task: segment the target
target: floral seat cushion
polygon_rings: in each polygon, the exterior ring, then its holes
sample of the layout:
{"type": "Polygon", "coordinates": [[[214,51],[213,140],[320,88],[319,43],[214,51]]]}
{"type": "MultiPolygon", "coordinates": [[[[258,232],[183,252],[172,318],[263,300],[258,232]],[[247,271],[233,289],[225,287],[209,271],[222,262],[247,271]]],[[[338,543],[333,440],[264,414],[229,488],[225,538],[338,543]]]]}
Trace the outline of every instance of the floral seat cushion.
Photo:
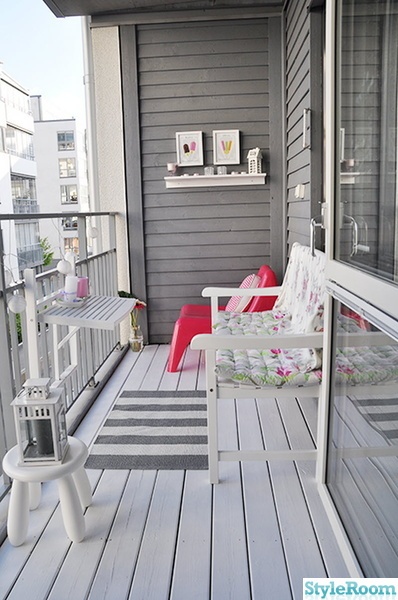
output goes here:
{"type": "MultiPolygon", "coordinates": [[[[236,383],[260,386],[305,385],[318,384],[321,377],[320,361],[319,354],[313,349],[303,349],[283,350],[277,348],[270,350],[217,350],[216,373],[222,380],[231,380],[236,383]]],[[[261,335],[268,336],[292,333],[291,319],[282,312],[273,310],[259,313],[223,313],[215,327],[216,334],[229,335],[261,335]]]]}
{"type": "MultiPolygon", "coordinates": [[[[304,386],[319,384],[322,380],[321,353],[314,349],[300,349],[285,350],[276,348],[269,350],[218,350],[216,362],[216,372],[220,380],[259,387],[304,386]]],[[[338,350],[336,357],[336,382],[351,385],[398,381],[398,346],[387,345],[385,346],[362,346],[350,347],[338,350]]],[[[216,333],[227,335],[269,335],[293,333],[290,318],[277,311],[268,311],[261,313],[246,313],[239,315],[231,313],[223,314],[216,326],[216,333]]],[[[354,332],[362,331],[355,320],[341,315],[338,324],[339,331],[354,332]]]]}
{"type": "MultiPolygon", "coordinates": [[[[294,243],[280,294],[272,310],[258,313],[219,313],[219,320],[215,327],[215,334],[228,335],[265,335],[310,333],[323,330],[323,306],[325,290],[325,255],[317,250],[314,257],[309,248],[294,243]]],[[[216,360],[216,372],[220,380],[263,387],[272,386],[298,386],[319,384],[322,378],[322,354],[321,350],[301,348],[285,350],[276,348],[269,350],[218,350],[216,360]]],[[[398,376],[398,346],[369,346],[348,348],[338,351],[336,358],[336,383],[364,384],[395,380],[398,376]]],[[[354,333],[362,330],[354,319],[340,315],[338,326],[340,330],[354,333]]]]}

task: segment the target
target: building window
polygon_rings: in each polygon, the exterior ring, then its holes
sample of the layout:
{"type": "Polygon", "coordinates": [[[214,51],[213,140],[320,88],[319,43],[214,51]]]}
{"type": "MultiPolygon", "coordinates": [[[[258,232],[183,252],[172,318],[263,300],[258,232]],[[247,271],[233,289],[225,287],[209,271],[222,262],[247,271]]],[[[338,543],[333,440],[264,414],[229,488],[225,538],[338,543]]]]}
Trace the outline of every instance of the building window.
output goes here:
{"type": "Polygon", "coordinates": [[[63,159],[59,159],[59,174],[60,178],[72,177],[76,177],[76,163],[75,158],[61,158],[63,159]]]}
{"type": "Polygon", "coordinates": [[[64,132],[59,132],[57,133],[58,143],[58,149],[59,151],[66,150],[74,150],[75,148],[74,132],[72,131],[62,131],[64,132]]]}
{"type": "Polygon", "coordinates": [[[79,253],[79,241],[77,237],[69,237],[64,239],[64,253],[71,251],[78,255],[79,253]]]}
{"type": "Polygon", "coordinates": [[[66,230],[77,229],[78,225],[77,217],[67,217],[62,219],[62,225],[64,230],[66,230]]]}
{"type": "Polygon", "coordinates": [[[28,199],[33,200],[37,199],[36,186],[36,180],[33,178],[17,176],[11,174],[11,186],[12,198],[13,200],[24,199],[28,199]]]}
{"type": "Polygon", "coordinates": [[[77,186],[75,185],[62,185],[61,188],[61,204],[77,203],[78,199],[77,192],[77,186]]]}
{"type": "Polygon", "coordinates": [[[6,148],[8,153],[30,160],[34,160],[33,140],[32,135],[20,130],[16,129],[13,127],[8,126],[6,129],[6,148]]]}

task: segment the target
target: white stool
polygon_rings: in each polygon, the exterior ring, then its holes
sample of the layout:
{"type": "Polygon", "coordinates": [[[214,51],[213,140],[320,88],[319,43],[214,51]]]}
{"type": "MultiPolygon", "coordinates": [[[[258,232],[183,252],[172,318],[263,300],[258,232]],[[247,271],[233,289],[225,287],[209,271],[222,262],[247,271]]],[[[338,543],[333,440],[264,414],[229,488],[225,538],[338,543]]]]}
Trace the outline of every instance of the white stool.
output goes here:
{"type": "Polygon", "coordinates": [[[91,504],[92,498],[90,483],[83,466],[88,456],[88,450],[84,443],[75,438],[68,437],[69,446],[63,463],[49,466],[27,465],[29,466],[19,466],[19,450],[17,445],[8,451],[3,460],[3,469],[6,474],[13,479],[7,523],[8,535],[11,545],[18,546],[24,543],[27,535],[29,518],[29,509],[33,510],[38,507],[41,497],[41,482],[53,480],[57,480],[60,501],[64,525],[68,537],[74,542],[80,542],[84,538],[85,528],[83,510],[91,504]]]}

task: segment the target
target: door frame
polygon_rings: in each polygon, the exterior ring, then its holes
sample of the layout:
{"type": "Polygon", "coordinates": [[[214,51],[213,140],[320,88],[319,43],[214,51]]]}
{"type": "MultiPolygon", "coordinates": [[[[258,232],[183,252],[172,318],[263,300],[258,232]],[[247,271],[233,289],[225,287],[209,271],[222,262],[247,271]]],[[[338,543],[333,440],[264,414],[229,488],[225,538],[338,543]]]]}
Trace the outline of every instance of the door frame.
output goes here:
{"type": "MultiPolygon", "coordinates": [[[[344,294],[345,290],[364,300],[371,310],[375,308],[398,321],[398,286],[373,276],[335,260],[335,236],[336,218],[335,214],[336,188],[335,158],[336,154],[336,138],[335,133],[338,116],[338,106],[336,101],[339,95],[336,39],[340,38],[339,34],[340,25],[337,15],[337,9],[342,0],[326,0],[324,91],[325,162],[324,169],[324,194],[325,202],[323,206],[324,225],[325,229],[326,280],[337,284],[344,294]]],[[[329,416],[332,395],[331,378],[333,340],[332,335],[332,317],[333,297],[327,292],[325,303],[325,327],[324,368],[323,383],[318,416],[318,449],[319,455],[316,475],[320,494],[326,511],[335,531],[337,540],[344,557],[351,576],[362,577],[363,573],[354,553],[344,527],[326,485],[326,472],[328,448],[329,416]]],[[[386,324],[390,317],[386,316],[386,324]]]]}

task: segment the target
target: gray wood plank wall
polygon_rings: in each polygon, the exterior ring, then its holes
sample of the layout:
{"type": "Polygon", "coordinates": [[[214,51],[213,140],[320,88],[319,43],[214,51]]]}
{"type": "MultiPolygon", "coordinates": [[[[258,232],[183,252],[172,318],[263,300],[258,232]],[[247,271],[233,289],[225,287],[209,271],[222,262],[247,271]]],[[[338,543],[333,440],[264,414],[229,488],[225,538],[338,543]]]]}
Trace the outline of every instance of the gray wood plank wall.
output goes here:
{"type": "Polygon", "coordinates": [[[285,12],[286,40],[285,57],[286,81],[286,156],[287,252],[295,241],[308,245],[310,241],[310,219],[321,212],[322,193],[323,137],[322,91],[323,18],[323,8],[309,13],[307,4],[299,0],[291,0],[287,5],[285,12]],[[309,134],[310,148],[303,148],[303,109],[311,109],[311,123],[309,134]],[[295,189],[298,184],[303,184],[305,188],[304,198],[295,198],[295,189]]]}
{"type": "MultiPolygon", "coordinates": [[[[200,296],[202,287],[215,284],[237,285],[246,275],[271,262],[271,223],[274,237],[279,228],[281,240],[283,223],[271,202],[272,156],[270,133],[270,118],[282,122],[282,106],[272,106],[273,93],[269,81],[269,63],[273,56],[280,61],[280,38],[274,35],[272,48],[269,43],[267,19],[157,25],[141,25],[133,29],[137,39],[137,75],[139,95],[139,121],[140,125],[142,197],[134,193],[128,199],[129,212],[137,211],[140,203],[143,212],[147,310],[150,343],[169,342],[180,307],[185,303],[204,303],[200,296]],[[263,170],[271,174],[265,185],[216,188],[165,189],[166,163],[176,161],[175,132],[203,130],[205,165],[213,165],[212,131],[218,129],[238,129],[241,133],[241,164],[228,168],[237,171],[247,170],[246,154],[251,147],[261,147],[264,156],[263,170]]],[[[281,248],[272,253],[273,265],[281,276],[281,248]]],[[[282,129],[279,140],[271,140],[276,153],[281,151],[282,129]]],[[[203,172],[203,167],[192,167],[179,170],[185,173],[203,172]]],[[[124,89],[124,104],[129,103],[128,90],[124,89]]],[[[123,27],[125,37],[134,27],[123,27]]],[[[136,135],[126,127],[126,137],[136,135]]],[[[282,197],[273,190],[273,196],[282,197]]],[[[135,230],[130,229],[131,240],[135,230]]]]}

